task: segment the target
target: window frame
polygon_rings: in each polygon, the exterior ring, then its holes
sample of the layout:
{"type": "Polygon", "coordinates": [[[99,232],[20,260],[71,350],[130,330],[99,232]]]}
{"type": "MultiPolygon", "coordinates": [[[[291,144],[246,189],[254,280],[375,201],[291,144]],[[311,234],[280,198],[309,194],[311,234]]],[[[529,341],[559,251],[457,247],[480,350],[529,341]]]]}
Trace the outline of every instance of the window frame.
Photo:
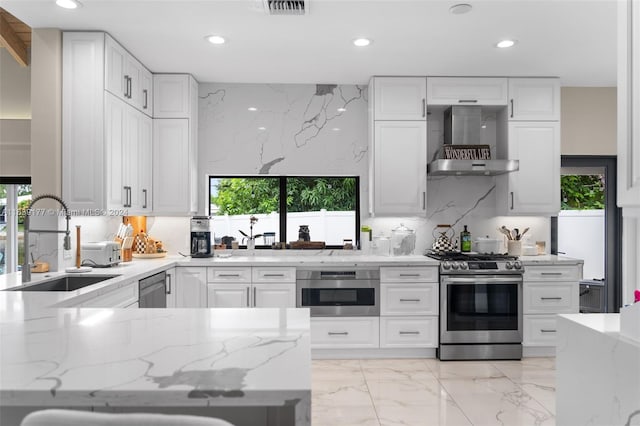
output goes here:
{"type": "Polygon", "coordinates": [[[31,177],[27,176],[0,176],[0,184],[7,186],[7,197],[4,212],[4,216],[6,228],[6,234],[4,258],[4,268],[3,275],[19,271],[20,264],[19,260],[18,221],[18,215],[16,214],[18,210],[18,185],[31,185],[31,177]]]}
{"type": "MultiPolygon", "coordinates": [[[[356,175],[323,175],[321,176],[313,175],[237,175],[223,174],[219,175],[210,174],[206,176],[208,180],[207,193],[207,214],[212,218],[211,209],[211,179],[220,179],[235,178],[239,179],[262,178],[277,179],[279,182],[279,242],[286,244],[288,239],[286,233],[288,212],[286,202],[287,196],[286,185],[287,179],[293,178],[316,179],[320,179],[324,178],[331,179],[338,179],[351,178],[355,179],[355,227],[354,232],[355,238],[354,245],[354,249],[359,247],[360,241],[360,225],[361,221],[360,216],[360,176],[356,175]]],[[[326,245],[324,249],[342,249],[344,245],[326,245]]],[[[266,245],[256,245],[255,249],[271,249],[271,247],[266,245]]],[[[239,248],[246,248],[246,245],[240,245],[239,248]]]]}

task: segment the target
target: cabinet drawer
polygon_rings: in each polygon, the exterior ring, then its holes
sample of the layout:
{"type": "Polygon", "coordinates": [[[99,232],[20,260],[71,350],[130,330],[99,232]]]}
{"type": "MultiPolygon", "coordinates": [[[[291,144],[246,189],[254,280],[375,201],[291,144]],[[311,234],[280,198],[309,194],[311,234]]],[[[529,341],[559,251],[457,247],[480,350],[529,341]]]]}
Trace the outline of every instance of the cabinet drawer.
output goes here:
{"type": "Polygon", "coordinates": [[[434,348],[438,346],[438,316],[426,316],[424,317],[382,317],[380,320],[380,348],[434,348]]]}
{"type": "Polygon", "coordinates": [[[215,268],[209,267],[207,273],[207,282],[222,282],[245,283],[251,283],[251,267],[231,268],[223,267],[225,268],[215,268]]]}
{"type": "Polygon", "coordinates": [[[379,348],[379,317],[332,317],[330,318],[311,318],[311,343],[312,348],[379,348]]]}
{"type": "Polygon", "coordinates": [[[505,78],[484,78],[448,77],[432,77],[427,79],[427,105],[507,105],[508,91],[508,80],[505,78]]]}
{"type": "Polygon", "coordinates": [[[523,294],[523,310],[524,314],[539,313],[577,313],[579,310],[579,284],[576,282],[556,282],[548,283],[537,282],[533,283],[525,283],[523,294]]]}
{"type": "Polygon", "coordinates": [[[268,282],[295,283],[296,279],[296,269],[293,267],[286,268],[268,267],[252,267],[252,278],[254,283],[259,282],[268,282]]]}
{"type": "Polygon", "coordinates": [[[439,310],[438,295],[438,283],[402,283],[400,284],[381,284],[381,315],[438,315],[439,310]]]}
{"type": "Polygon", "coordinates": [[[119,307],[126,307],[138,301],[138,282],[134,282],[128,284],[123,287],[110,291],[106,293],[90,299],[81,304],[82,307],[110,308],[119,307]]]}
{"type": "Polygon", "coordinates": [[[438,283],[438,269],[437,265],[432,267],[381,267],[380,272],[381,282],[431,282],[438,283]]]}
{"type": "Polygon", "coordinates": [[[525,265],[524,281],[577,281],[581,279],[582,271],[582,267],[577,265],[565,266],[557,266],[553,265],[543,266],[533,266],[525,265]]]}
{"type": "Polygon", "coordinates": [[[555,346],[557,337],[557,320],[555,315],[523,315],[523,346],[555,346]]]}

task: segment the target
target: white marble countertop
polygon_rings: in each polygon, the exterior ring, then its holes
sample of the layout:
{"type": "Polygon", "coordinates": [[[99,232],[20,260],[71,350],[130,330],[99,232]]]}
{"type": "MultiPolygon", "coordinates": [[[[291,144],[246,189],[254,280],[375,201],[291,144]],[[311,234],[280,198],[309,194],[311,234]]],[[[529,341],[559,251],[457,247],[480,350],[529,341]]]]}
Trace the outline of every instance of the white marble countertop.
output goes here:
{"type": "Polygon", "coordinates": [[[106,406],[132,406],[283,405],[287,400],[304,399],[310,404],[310,363],[309,310],[304,309],[43,309],[34,317],[19,311],[0,311],[0,406],[106,406]],[[281,374],[284,370],[300,374],[281,374]]]}
{"type": "Polygon", "coordinates": [[[613,339],[619,339],[637,347],[640,348],[640,342],[634,340],[626,337],[620,334],[620,314],[616,313],[611,313],[607,314],[562,314],[557,316],[576,325],[584,327],[613,339]]]}

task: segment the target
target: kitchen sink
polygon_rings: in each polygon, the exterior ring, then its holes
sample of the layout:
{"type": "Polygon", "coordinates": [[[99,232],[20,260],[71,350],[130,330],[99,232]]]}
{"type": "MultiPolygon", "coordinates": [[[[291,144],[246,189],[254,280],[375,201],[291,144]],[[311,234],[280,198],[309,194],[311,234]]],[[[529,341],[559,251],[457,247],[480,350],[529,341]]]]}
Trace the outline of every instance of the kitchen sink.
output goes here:
{"type": "Polygon", "coordinates": [[[72,276],[65,276],[38,283],[39,284],[27,285],[23,287],[9,289],[13,291],[72,291],[110,279],[120,275],[98,275],[78,276],[74,275],[72,276]]]}

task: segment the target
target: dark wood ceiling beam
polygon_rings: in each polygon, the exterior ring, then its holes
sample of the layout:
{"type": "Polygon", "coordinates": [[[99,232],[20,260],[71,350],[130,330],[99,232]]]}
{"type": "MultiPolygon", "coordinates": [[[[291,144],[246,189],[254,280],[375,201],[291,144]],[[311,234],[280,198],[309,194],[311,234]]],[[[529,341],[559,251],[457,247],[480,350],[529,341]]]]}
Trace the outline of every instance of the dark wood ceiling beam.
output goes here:
{"type": "Polygon", "coordinates": [[[10,25],[5,18],[4,14],[0,14],[0,43],[5,46],[18,63],[22,66],[28,66],[28,56],[26,44],[23,42],[10,25]]]}

